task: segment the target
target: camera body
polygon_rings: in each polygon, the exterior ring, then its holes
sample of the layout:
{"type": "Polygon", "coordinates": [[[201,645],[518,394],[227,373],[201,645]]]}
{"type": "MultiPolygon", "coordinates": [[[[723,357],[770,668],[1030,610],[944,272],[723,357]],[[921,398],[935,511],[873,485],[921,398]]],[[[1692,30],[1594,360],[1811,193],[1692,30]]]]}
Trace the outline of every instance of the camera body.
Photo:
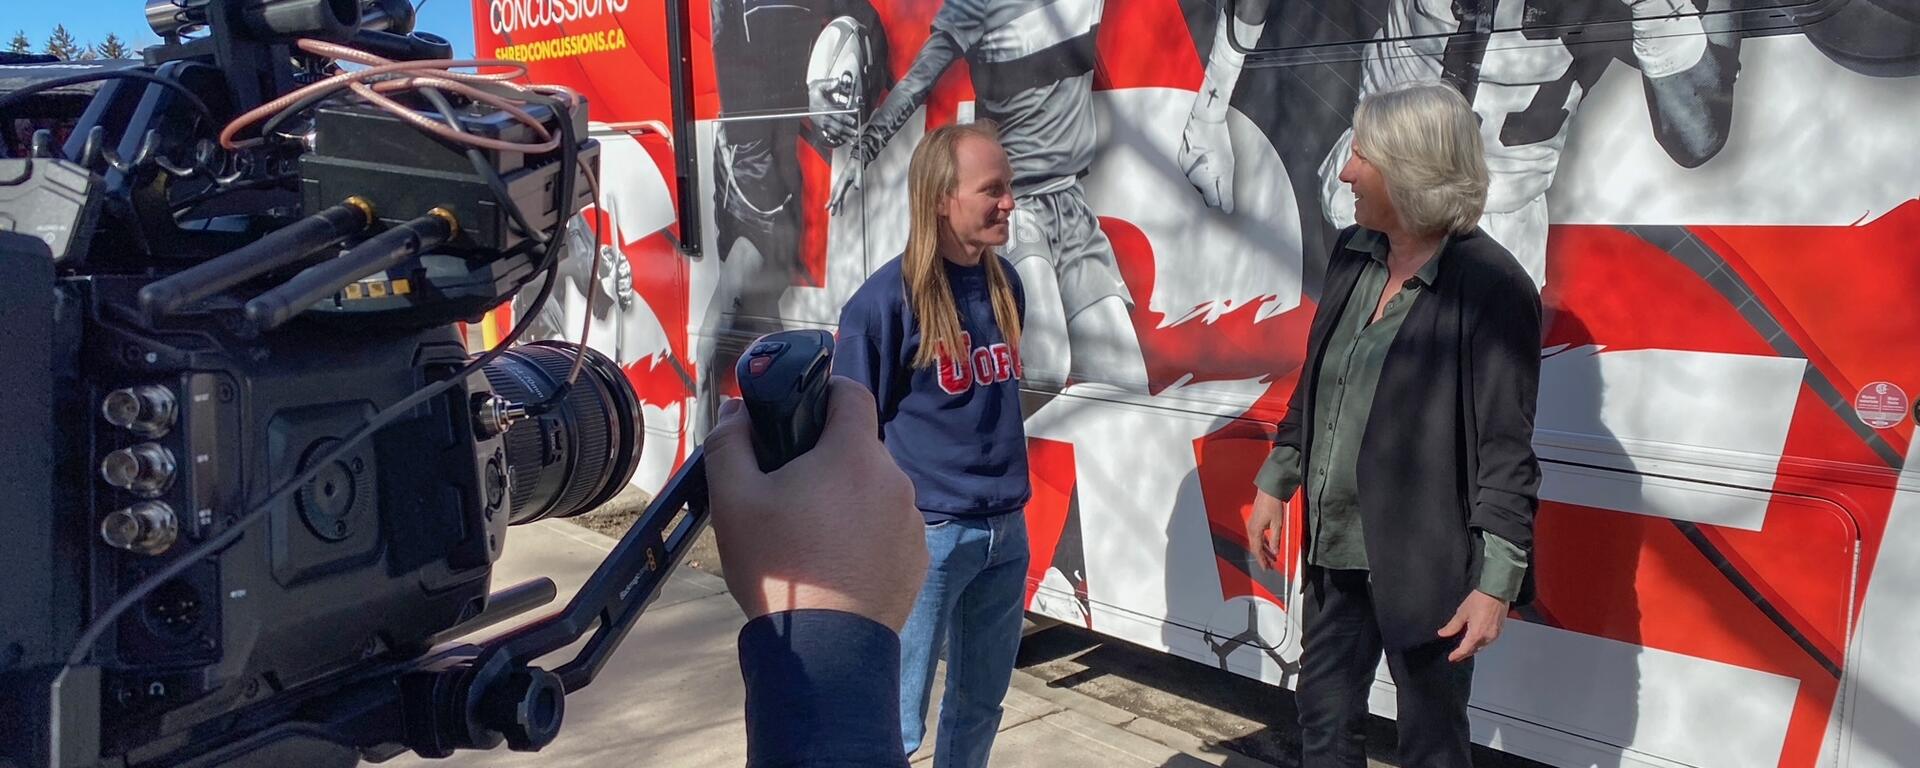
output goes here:
{"type": "Polygon", "coordinates": [[[551,581],[499,592],[489,576],[512,524],[590,511],[624,487],[640,456],[639,404],[617,364],[587,347],[552,341],[470,355],[459,322],[476,320],[558,265],[564,223],[589,202],[598,146],[586,136],[586,105],[528,96],[520,120],[483,99],[395,93],[403,109],[496,144],[558,138],[546,150],[476,149],[426,133],[401,115],[344,92],[281,108],[278,127],[236,147],[214,140],[223,123],[340,70],[294,42],[318,39],[406,59],[445,57],[445,41],[411,31],[411,5],[403,0],[157,0],[166,43],[148,51],[142,77],[109,75],[59,145],[43,130],[29,157],[0,159],[1,416],[15,433],[0,450],[0,526],[11,532],[0,579],[0,766],[329,765],[417,750],[544,745],[559,718],[537,707],[565,694],[557,677],[499,652],[475,665],[485,648],[446,651],[443,641],[552,599],[551,581]]]}
{"type": "MultiPolygon", "coordinates": [[[[5,347],[23,396],[11,399],[9,421],[38,426],[17,437],[22,448],[49,446],[51,451],[7,453],[8,488],[22,490],[9,529],[37,535],[9,547],[8,635],[21,631],[5,698],[12,705],[52,704],[45,692],[89,615],[84,606],[104,606],[194,544],[236,523],[239,514],[380,410],[462,367],[469,357],[455,328],[354,330],[303,322],[254,340],[239,339],[205,316],[148,330],[117,316],[146,281],[140,277],[75,275],[35,281],[9,274],[3,282],[10,330],[5,347]]],[[[78,761],[87,751],[138,758],[141,747],[219,723],[219,715],[389,654],[420,653],[435,635],[481,613],[509,516],[506,438],[477,429],[470,399],[493,391],[477,372],[354,448],[271,510],[251,535],[168,581],[117,622],[96,649],[97,698],[76,686],[62,703],[83,719],[63,728],[85,728],[86,710],[97,711],[97,744],[69,745],[78,761]]],[[[47,253],[14,248],[0,255],[8,267],[50,263],[47,253]]],[[[9,755],[34,753],[36,732],[8,729],[9,755]]]]}

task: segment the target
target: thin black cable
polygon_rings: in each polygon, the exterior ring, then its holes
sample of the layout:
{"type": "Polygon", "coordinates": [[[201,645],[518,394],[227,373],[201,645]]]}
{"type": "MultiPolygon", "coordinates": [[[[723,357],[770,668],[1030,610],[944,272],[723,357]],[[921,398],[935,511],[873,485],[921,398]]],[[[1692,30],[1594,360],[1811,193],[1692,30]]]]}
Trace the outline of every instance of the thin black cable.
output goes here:
{"type": "MultiPolygon", "coordinates": [[[[476,173],[480,175],[521,232],[538,244],[546,245],[547,235],[533,227],[526,218],[520,206],[513,199],[497,169],[478,147],[466,147],[466,154],[476,173]]],[[[455,110],[450,101],[438,88],[422,87],[419,92],[441,112],[451,130],[463,134],[469,133],[455,116],[455,110]]],[[[556,227],[557,232],[564,229],[556,227]]]]}
{"type": "Polygon", "coordinates": [[[318,106],[320,102],[324,101],[338,94],[338,91],[320,91],[299,100],[266,119],[259,128],[257,133],[259,137],[264,138],[277,134],[281,124],[294,116],[318,106]]]}
{"type": "MultiPolygon", "coordinates": [[[[257,130],[257,137],[266,138],[277,133],[281,123],[303,112],[313,109],[321,103],[340,94],[340,90],[324,89],[310,94],[300,99],[266,119],[257,130]]],[[[331,70],[337,70],[338,66],[330,68],[321,63],[307,73],[316,80],[326,78],[331,70]]]]}
{"type": "Polygon", "coordinates": [[[236,182],[222,186],[218,184],[181,200],[170,205],[170,211],[176,215],[182,214],[199,205],[230,193],[269,187],[300,178],[298,173],[269,176],[236,182]]]}
{"type": "MultiPolygon", "coordinates": [[[[600,267],[601,232],[597,220],[592,227],[593,239],[590,254],[590,264],[582,326],[568,375],[555,392],[528,408],[528,415],[539,416],[551,411],[570,391],[583,369],[586,348],[589,342],[600,267]]],[[[533,231],[493,166],[477,148],[467,148],[469,159],[479,173],[485,178],[510,215],[526,231],[533,231]]],[[[557,99],[548,104],[560,119],[563,140],[566,144],[562,151],[561,168],[570,176],[575,166],[585,167],[579,160],[572,127],[571,114],[557,99]],[[565,159],[569,153],[575,155],[571,161],[565,159]]],[[[423,86],[421,93],[447,117],[449,127],[457,132],[467,133],[454,119],[452,105],[438,89],[423,86]]],[[[567,218],[563,217],[556,225],[554,238],[564,238],[567,218]]],[[[567,210],[571,197],[562,200],[557,210],[567,210]]],[[[547,237],[538,234],[538,242],[544,243],[547,237]]],[[[598,188],[593,191],[597,207],[598,188]]]]}
{"type": "Polygon", "coordinates": [[[11,186],[16,186],[30,179],[33,175],[33,163],[35,158],[31,154],[18,158],[7,158],[10,159],[19,159],[23,160],[21,170],[17,176],[11,179],[0,179],[0,187],[11,186]]]}
{"type": "MultiPolygon", "coordinates": [[[[558,278],[559,252],[565,239],[557,234],[565,220],[561,218],[549,240],[541,268],[547,273],[529,311],[500,342],[448,378],[428,384],[380,412],[317,458],[310,466],[273,491],[262,502],[233,522],[224,532],[192,548],[161,569],[144,578],[115,601],[86,627],[66,660],[66,667],[82,665],[94,646],[118,619],[158,588],[210,556],[233,544],[251,527],[266,517],[268,512],[365,439],[411,409],[447,391],[487,365],[513,345],[531,325],[551,295],[558,278]]],[[[573,194],[573,165],[578,151],[569,139],[562,154],[569,172],[561,174],[560,191],[563,201],[570,201],[573,194]]],[[[563,132],[571,139],[571,122],[563,122],[563,132]]],[[[556,104],[555,114],[566,115],[556,104]]]]}
{"type": "MultiPolygon", "coordinates": [[[[591,331],[595,296],[594,289],[598,285],[600,232],[597,226],[592,229],[594,234],[584,316],[569,374],[556,391],[528,409],[528,414],[534,416],[544,415],[566,396],[583,368],[585,353],[591,331]]],[[[546,244],[550,238],[532,227],[493,165],[478,148],[470,147],[466,151],[470,162],[485,180],[516,224],[539,244],[546,244]]],[[[437,88],[421,87],[419,92],[441,112],[450,129],[462,134],[468,133],[455,117],[450,100],[437,88]]],[[[556,103],[553,107],[561,119],[563,140],[570,142],[562,152],[563,159],[570,151],[576,156],[570,165],[566,159],[561,160],[563,171],[571,175],[573,165],[578,164],[577,151],[572,142],[570,113],[560,109],[556,103]]],[[[567,216],[556,221],[553,239],[565,238],[567,216]]],[[[565,211],[571,198],[565,198],[557,210],[565,211]]]]}
{"type": "MultiPolygon", "coordinates": [[[[573,197],[574,168],[579,166],[577,139],[573,124],[570,101],[556,97],[513,89],[506,86],[488,83],[474,83],[475,87],[500,95],[546,106],[558,119],[561,131],[561,168],[566,169],[561,176],[560,198],[555,210],[569,210],[573,197]]],[[[583,366],[584,348],[577,351],[574,363],[566,380],[553,392],[539,402],[527,405],[526,413],[531,416],[538,416],[549,412],[568,395],[583,366]]],[[[598,226],[594,230],[594,251],[592,255],[597,279],[598,256],[601,240],[598,226]]],[[[562,217],[555,225],[555,241],[563,241],[566,217],[562,217]]],[[[589,303],[592,295],[589,287],[589,303]]]]}
{"type": "MultiPolygon", "coordinates": [[[[559,119],[562,146],[561,161],[561,200],[556,210],[567,211],[573,199],[573,183],[579,161],[576,135],[574,131],[571,109],[562,99],[529,95],[533,100],[545,102],[559,119]]],[[[544,399],[527,407],[526,411],[529,416],[538,416],[549,412],[567,397],[583,366],[586,345],[582,344],[575,351],[575,360],[567,379],[544,399]]],[[[599,222],[593,222],[594,240],[593,249],[589,256],[593,261],[596,277],[599,260],[600,234],[599,222]]],[[[565,217],[556,222],[555,243],[564,241],[565,217]]],[[[590,302],[595,286],[589,285],[587,289],[590,302]]],[[[591,305],[586,315],[591,319],[591,305]]]]}
{"type": "Polygon", "coordinates": [[[39,82],[0,97],[0,111],[8,108],[34,94],[71,85],[114,79],[140,80],[160,85],[173,90],[184,98],[190,106],[211,124],[216,122],[212,111],[206,103],[189,88],[175,80],[137,69],[123,69],[88,73],[39,82]]]}

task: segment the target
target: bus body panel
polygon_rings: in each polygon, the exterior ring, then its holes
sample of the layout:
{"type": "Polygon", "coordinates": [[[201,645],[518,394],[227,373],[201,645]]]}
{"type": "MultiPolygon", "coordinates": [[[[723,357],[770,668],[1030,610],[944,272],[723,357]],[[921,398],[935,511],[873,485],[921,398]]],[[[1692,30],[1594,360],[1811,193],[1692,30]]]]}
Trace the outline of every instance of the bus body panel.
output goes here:
{"type": "MultiPolygon", "coordinates": [[[[700,255],[684,256],[675,222],[665,7],[659,0],[474,0],[480,52],[530,59],[531,80],[568,84],[588,94],[604,152],[602,205],[586,215],[608,242],[599,286],[580,275],[561,292],[549,333],[588,339],[622,361],[648,409],[648,454],[634,483],[652,490],[698,440],[717,401],[733,391],[727,362],[756,334],[785,327],[831,327],[851,290],[905,245],[907,155],[929,127],[991,114],[1024,132],[1071,120],[1097,127],[1089,161],[1032,198],[1072,189],[1092,212],[1126,290],[1128,328],[1109,329],[1138,347],[1144,383],[1081,372],[1062,387],[1030,381],[1027,422],[1033,482],[1028,610],[1277,685],[1291,686],[1299,656],[1297,503],[1280,569],[1254,568],[1243,529],[1256,473],[1296,381],[1333,238],[1352,212],[1336,176],[1359,95],[1417,75],[1454,75],[1480,114],[1494,183],[1483,223],[1541,284],[1545,319],[1535,444],[1544,470],[1534,561],[1540,599],[1517,610],[1499,643],[1479,658],[1473,701],[1474,740],[1556,765],[1894,766],[1920,753],[1920,657],[1907,647],[1920,628],[1920,472],[1909,466],[1920,385],[1920,252],[1920,3],[1892,0],[1706,2],[1485,0],[1272,0],[1218,129],[1234,161],[1232,213],[1210,207],[1188,178],[1183,148],[1197,100],[1208,97],[1220,7],[1200,0],[718,0],[690,3],[695,117],[700,255]],[[847,93],[864,114],[896,87],[935,33],[972,46],[937,79],[836,216],[825,211],[835,173],[854,161],[822,134],[821,100],[807,91],[815,38],[842,16],[859,24],[876,62],[847,93]],[[1059,82],[1087,89],[1033,106],[1021,97],[1059,82]],[[980,10],[973,30],[939,15],[948,3],[980,10]],[[597,289],[597,314],[589,323],[582,298],[597,289]],[[1705,72],[1683,99],[1670,86],[1705,72]]],[[[1370,706],[1393,715],[1392,680],[1381,667],[1370,706]]]]}

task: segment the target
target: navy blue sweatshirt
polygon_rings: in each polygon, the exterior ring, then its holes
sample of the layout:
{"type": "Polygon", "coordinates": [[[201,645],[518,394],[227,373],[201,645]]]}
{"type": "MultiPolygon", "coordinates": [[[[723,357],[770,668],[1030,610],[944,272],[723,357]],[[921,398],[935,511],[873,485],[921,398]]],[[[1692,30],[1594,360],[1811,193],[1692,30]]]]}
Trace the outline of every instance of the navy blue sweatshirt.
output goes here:
{"type": "MultiPolygon", "coordinates": [[[[908,301],[900,258],[881,267],[857,290],[842,310],[833,371],[862,383],[876,395],[884,444],[915,487],[916,503],[928,523],[959,518],[990,517],[1023,509],[1030,495],[1026,443],[1019,394],[1020,363],[1017,352],[1005,342],[995,322],[985,266],[961,267],[943,259],[969,351],[965,360],[943,359],[938,366],[912,367],[921,343],[918,320],[908,301]]],[[[1024,320],[1024,291],[1012,266],[1003,259],[999,262],[1012,286],[1024,320]]]]}
{"type": "Polygon", "coordinates": [[[764,615],[747,623],[739,633],[738,652],[746,692],[747,768],[904,768],[908,765],[901,741],[898,708],[899,638],[890,628],[855,614],[826,610],[800,610],[764,615]]]}

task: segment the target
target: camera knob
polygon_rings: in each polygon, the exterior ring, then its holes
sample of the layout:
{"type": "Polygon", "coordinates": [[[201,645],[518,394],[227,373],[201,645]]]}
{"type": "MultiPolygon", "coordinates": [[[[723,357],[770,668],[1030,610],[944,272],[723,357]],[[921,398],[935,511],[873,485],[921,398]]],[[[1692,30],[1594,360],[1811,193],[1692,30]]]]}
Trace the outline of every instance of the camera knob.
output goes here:
{"type": "Polygon", "coordinates": [[[481,698],[478,721],[486,728],[500,732],[512,751],[537,751],[549,744],[557,735],[564,715],[565,689],[558,677],[549,671],[535,667],[514,670],[493,683],[481,698]]]}
{"type": "Polygon", "coordinates": [[[148,498],[157,497],[166,491],[174,477],[176,464],[170,451],[156,443],[148,442],[114,451],[101,460],[101,476],[108,484],[148,498]]]}
{"type": "Polygon", "coordinates": [[[147,438],[154,438],[166,433],[174,424],[177,410],[175,397],[169,389],[156,385],[140,385],[115,390],[107,394],[102,402],[101,412],[108,423],[147,438]]]}
{"type": "Polygon", "coordinates": [[[117,548],[148,555],[156,555],[165,552],[177,540],[178,526],[173,510],[163,502],[147,501],[111,513],[101,522],[101,534],[106,543],[117,548]]]}
{"type": "Polygon", "coordinates": [[[491,438],[503,434],[515,424],[527,418],[528,412],[525,406],[491,393],[481,393],[475,395],[472,401],[475,431],[483,439],[491,438]]]}

